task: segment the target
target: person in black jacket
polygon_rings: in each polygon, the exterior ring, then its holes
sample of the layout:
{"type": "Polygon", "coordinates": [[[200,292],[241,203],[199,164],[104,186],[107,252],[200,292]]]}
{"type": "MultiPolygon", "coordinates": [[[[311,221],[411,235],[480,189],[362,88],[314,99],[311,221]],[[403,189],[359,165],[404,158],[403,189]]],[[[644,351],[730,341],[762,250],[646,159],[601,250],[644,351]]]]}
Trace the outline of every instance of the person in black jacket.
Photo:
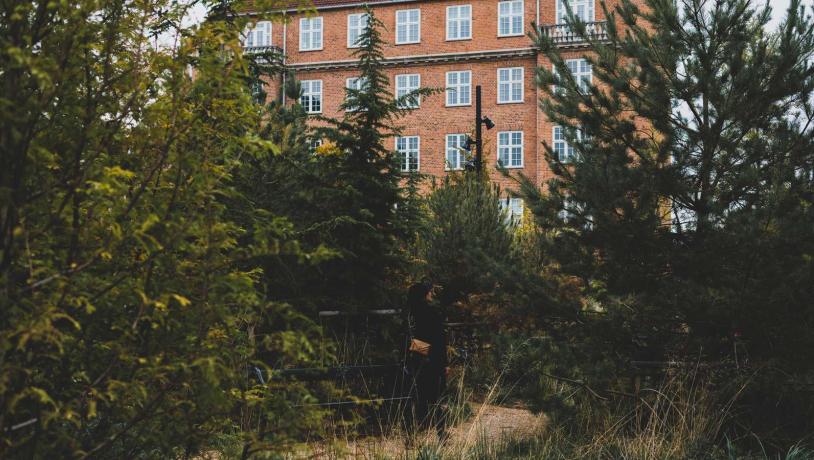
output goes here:
{"type": "Polygon", "coordinates": [[[413,433],[416,429],[428,429],[434,427],[437,431],[439,438],[443,439],[445,435],[445,414],[440,402],[446,388],[447,344],[443,313],[439,307],[433,303],[433,287],[430,283],[422,282],[411,286],[408,292],[407,306],[408,310],[409,338],[405,369],[410,390],[411,404],[406,414],[407,428],[413,433]],[[429,349],[425,349],[428,343],[429,349]]]}

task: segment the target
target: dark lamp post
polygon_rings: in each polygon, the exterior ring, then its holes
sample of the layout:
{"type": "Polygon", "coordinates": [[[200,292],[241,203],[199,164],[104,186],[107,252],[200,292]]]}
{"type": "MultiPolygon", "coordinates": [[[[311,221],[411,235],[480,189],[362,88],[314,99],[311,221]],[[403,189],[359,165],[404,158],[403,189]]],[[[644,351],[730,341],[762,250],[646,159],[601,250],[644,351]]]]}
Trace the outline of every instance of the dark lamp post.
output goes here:
{"type": "Polygon", "coordinates": [[[482,115],[481,86],[477,85],[475,89],[475,146],[476,150],[475,157],[475,169],[479,174],[482,170],[482,126],[486,126],[487,130],[492,129],[495,125],[491,119],[482,115]]]}

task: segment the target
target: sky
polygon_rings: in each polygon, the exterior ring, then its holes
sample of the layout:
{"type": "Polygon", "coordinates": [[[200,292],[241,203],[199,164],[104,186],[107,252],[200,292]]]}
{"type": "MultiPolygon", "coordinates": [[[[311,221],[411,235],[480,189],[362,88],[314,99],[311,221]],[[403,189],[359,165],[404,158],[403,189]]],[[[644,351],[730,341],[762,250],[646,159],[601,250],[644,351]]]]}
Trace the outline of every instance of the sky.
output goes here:
{"type": "MultiPolygon", "coordinates": [[[[772,28],[776,28],[785,16],[785,13],[790,3],[790,0],[769,0],[768,4],[769,3],[772,8],[772,19],[770,25],[772,28]]],[[[806,2],[807,5],[810,5],[810,2],[806,2]]]]}

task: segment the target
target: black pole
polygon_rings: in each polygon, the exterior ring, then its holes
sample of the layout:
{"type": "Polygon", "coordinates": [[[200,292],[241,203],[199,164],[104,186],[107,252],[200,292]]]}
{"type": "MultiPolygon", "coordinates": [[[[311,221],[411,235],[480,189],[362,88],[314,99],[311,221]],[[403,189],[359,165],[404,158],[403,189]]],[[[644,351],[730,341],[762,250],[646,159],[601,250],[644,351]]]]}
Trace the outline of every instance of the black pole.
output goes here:
{"type": "Polygon", "coordinates": [[[482,170],[482,132],[481,93],[481,86],[477,85],[475,88],[475,146],[476,150],[475,161],[475,169],[479,175],[482,170]]]}

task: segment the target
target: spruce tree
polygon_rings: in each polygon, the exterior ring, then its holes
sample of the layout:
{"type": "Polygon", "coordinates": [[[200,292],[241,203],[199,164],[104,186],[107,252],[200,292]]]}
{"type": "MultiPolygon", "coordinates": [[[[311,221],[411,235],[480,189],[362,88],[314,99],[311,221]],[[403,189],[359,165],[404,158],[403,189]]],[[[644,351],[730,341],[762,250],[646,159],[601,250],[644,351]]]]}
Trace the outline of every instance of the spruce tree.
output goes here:
{"type": "Polygon", "coordinates": [[[381,23],[369,9],[368,23],[353,54],[357,60],[361,87],[347,90],[346,98],[339,108],[344,112],[341,118],[316,117],[318,128],[306,128],[306,117],[301,107],[273,107],[271,112],[297,118],[302,125],[285,133],[284,152],[273,160],[277,172],[268,176],[273,183],[268,197],[270,201],[278,200],[280,192],[287,196],[287,210],[295,221],[299,237],[303,243],[328,248],[335,256],[311,270],[305,270],[292,277],[290,285],[280,287],[294,297],[306,296],[314,307],[355,311],[392,306],[398,302],[398,291],[405,282],[406,270],[405,239],[411,237],[416,210],[407,196],[416,173],[400,171],[398,159],[393,149],[393,138],[400,132],[399,119],[416,99],[434,91],[422,88],[396,99],[391,92],[387,76],[383,72],[381,23]],[[310,149],[306,144],[313,140],[322,141],[321,147],[310,149]]]}

